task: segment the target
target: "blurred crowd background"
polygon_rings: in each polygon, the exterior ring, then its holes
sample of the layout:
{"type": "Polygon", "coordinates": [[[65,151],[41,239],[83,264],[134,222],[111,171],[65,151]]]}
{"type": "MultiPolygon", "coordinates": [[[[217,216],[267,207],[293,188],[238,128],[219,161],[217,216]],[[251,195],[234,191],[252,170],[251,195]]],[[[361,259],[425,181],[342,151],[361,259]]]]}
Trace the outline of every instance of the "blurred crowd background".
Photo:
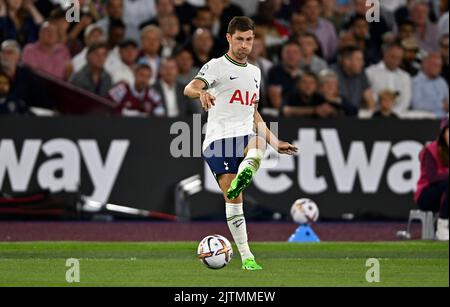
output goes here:
{"type": "Polygon", "coordinates": [[[0,40],[1,44],[0,97],[0,114],[40,114],[34,106],[45,106],[51,114],[59,114],[47,100],[52,96],[38,81],[43,75],[61,86],[79,89],[81,93],[109,102],[115,113],[121,116],[154,116],[175,118],[202,112],[198,102],[190,101],[183,96],[183,89],[196,75],[203,65],[227,52],[228,46],[225,37],[228,23],[235,16],[245,15],[253,18],[257,26],[254,48],[248,61],[262,69],[263,79],[260,107],[263,113],[283,117],[303,117],[326,118],[348,117],[371,118],[442,118],[448,116],[449,102],[448,76],[449,62],[449,25],[448,0],[382,0],[379,21],[369,21],[366,16],[371,14],[365,0],[239,0],[79,0],[75,8],[79,8],[79,17],[74,12],[73,0],[0,0],[0,40]]]}

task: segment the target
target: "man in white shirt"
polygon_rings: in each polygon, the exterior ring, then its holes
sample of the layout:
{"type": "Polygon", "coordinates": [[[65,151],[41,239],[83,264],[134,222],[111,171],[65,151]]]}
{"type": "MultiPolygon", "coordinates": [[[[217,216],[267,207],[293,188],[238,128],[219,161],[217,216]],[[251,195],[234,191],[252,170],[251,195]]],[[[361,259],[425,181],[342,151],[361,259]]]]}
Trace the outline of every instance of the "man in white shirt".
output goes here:
{"type": "Polygon", "coordinates": [[[135,83],[134,68],[135,63],[138,56],[138,46],[136,42],[132,40],[126,40],[119,45],[119,61],[115,61],[109,64],[107,59],[106,69],[110,72],[113,84],[116,84],[122,81],[126,82],[130,86],[135,83]]]}
{"type": "Polygon", "coordinates": [[[142,52],[143,54],[139,61],[140,62],[148,64],[152,69],[153,74],[150,81],[150,85],[154,85],[156,81],[159,74],[159,69],[161,60],[159,52],[160,52],[162,35],[160,29],[156,26],[150,25],[143,28],[141,32],[141,38],[142,52]]]}
{"type": "Polygon", "coordinates": [[[404,51],[400,45],[396,44],[393,44],[384,46],[384,54],[383,59],[380,63],[370,66],[366,71],[367,76],[371,85],[375,101],[378,101],[378,96],[381,91],[388,89],[398,93],[398,95],[394,109],[395,112],[400,113],[406,111],[410,108],[411,100],[411,79],[408,73],[399,68],[402,62],[404,51]]]}
{"type": "Polygon", "coordinates": [[[139,25],[148,20],[155,17],[156,13],[155,0],[125,0],[124,5],[124,13],[123,20],[127,27],[127,38],[136,40],[134,41],[139,41],[139,25]]]}

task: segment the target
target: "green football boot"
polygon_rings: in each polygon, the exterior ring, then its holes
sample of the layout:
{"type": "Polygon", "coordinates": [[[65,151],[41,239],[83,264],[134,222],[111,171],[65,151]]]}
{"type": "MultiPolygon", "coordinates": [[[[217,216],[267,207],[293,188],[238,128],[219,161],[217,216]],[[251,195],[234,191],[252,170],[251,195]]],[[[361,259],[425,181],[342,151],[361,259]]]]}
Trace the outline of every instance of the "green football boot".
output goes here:
{"type": "Polygon", "coordinates": [[[251,271],[262,270],[263,268],[259,265],[258,265],[255,260],[256,259],[251,258],[247,259],[243,262],[242,269],[245,270],[251,271]]]}
{"type": "Polygon", "coordinates": [[[231,201],[237,198],[251,183],[254,175],[254,170],[250,167],[246,167],[242,172],[238,174],[234,180],[231,183],[230,187],[227,192],[227,196],[231,201]]]}

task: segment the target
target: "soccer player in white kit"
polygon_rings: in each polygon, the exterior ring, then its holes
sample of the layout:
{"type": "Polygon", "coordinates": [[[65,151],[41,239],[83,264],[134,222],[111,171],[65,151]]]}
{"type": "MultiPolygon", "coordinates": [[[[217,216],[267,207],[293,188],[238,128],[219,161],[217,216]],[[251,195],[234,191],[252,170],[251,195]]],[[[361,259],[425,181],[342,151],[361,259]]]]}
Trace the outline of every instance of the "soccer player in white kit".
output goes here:
{"type": "Polygon", "coordinates": [[[184,94],[192,99],[200,99],[203,108],[208,114],[206,137],[203,146],[203,156],[214,174],[223,193],[226,204],[226,214],[228,226],[240,253],[244,270],[261,270],[249,248],[246,224],[243,209],[243,197],[242,193],[250,184],[264,156],[268,144],[282,154],[295,155],[298,149],[287,142],[279,141],[267,127],[257,109],[261,80],[261,72],[259,68],[246,62],[248,57],[252,50],[255,27],[254,23],[249,17],[234,17],[228,27],[227,40],[229,44],[229,51],[223,57],[211,60],[201,70],[198,75],[185,89],[184,94]]]}

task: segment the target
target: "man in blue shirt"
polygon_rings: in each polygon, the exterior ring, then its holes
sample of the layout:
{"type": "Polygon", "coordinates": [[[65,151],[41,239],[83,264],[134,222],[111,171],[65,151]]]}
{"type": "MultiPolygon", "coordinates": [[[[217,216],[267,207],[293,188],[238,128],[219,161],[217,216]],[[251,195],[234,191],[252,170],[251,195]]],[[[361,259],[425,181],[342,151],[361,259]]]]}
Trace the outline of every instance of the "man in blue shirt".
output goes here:
{"type": "Polygon", "coordinates": [[[448,115],[449,109],[449,89],[445,80],[441,77],[442,63],[441,56],[437,53],[430,53],[423,59],[422,68],[419,74],[413,79],[412,86],[412,107],[414,110],[427,111],[435,114],[438,118],[442,118],[448,115]]]}

